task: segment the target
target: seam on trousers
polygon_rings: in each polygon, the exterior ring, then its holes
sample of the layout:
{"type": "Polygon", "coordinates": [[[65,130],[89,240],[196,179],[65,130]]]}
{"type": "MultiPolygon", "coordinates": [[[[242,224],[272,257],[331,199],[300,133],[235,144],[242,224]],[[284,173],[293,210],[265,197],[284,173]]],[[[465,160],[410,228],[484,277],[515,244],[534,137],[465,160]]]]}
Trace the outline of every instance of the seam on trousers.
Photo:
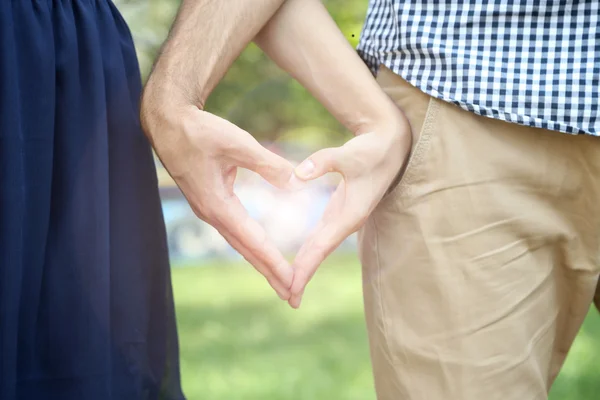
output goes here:
{"type": "MultiPolygon", "coordinates": [[[[393,196],[399,199],[403,195],[408,192],[408,185],[413,182],[416,176],[416,169],[423,161],[430,144],[432,135],[432,128],[434,119],[440,106],[437,100],[430,98],[428,103],[425,117],[414,149],[408,161],[404,176],[400,178],[400,183],[388,194],[388,198],[393,196]]],[[[374,214],[373,223],[375,239],[376,257],[377,288],[378,292],[376,298],[378,302],[379,312],[381,316],[385,349],[388,366],[393,372],[396,381],[394,385],[402,394],[403,398],[410,399],[409,390],[399,383],[400,377],[399,363],[394,361],[389,339],[390,331],[387,321],[382,292],[383,292],[383,287],[381,283],[381,269],[379,239],[379,230],[377,224],[376,217],[374,214]]],[[[406,362],[409,358],[403,349],[403,355],[406,362]]],[[[394,201],[395,206],[400,213],[397,203],[394,201]]],[[[409,382],[413,378],[408,374],[409,382]]]]}
{"type": "Polygon", "coordinates": [[[411,189],[410,184],[415,181],[418,166],[422,164],[431,143],[432,135],[433,135],[432,128],[436,117],[440,107],[439,101],[431,97],[428,107],[422,129],[417,142],[412,156],[406,170],[405,175],[397,187],[397,197],[400,198],[404,195],[409,194],[411,189]]]}
{"type": "MultiPolygon", "coordinates": [[[[376,263],[377,285],[377,296],[378,306],[381,318],[383,330],[383,338],[385,346],[386,360],[390,369],[392,369],[395,378],[400,376],[399,366],[398,363],[394,362],[389,342],[389,329],[387,325],[387,320],[383,300],[381,278],[381,269],[379,243],[379,231],[376,220],[376,216],[372,219],[374,230],[376,263]]],[[[409,394],[399,383],[393,386],[395,386],[399,388],[402,393],[403,398],[410,399],[409,394]]],[[[405,360],[407,357],[406,353],[404,353],[405,360]]]]}

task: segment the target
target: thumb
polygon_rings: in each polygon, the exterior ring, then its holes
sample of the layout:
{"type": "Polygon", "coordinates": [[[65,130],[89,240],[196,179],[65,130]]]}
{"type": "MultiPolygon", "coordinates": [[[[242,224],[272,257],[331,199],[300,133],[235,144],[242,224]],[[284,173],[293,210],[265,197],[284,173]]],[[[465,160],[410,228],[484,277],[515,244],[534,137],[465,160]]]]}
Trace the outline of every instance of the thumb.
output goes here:
{"type": "Polygon", "coordinates": [[[340,165],[341,149],[337,147],[335,148],[327,148],[318,151],[305,160],[295,168],[294,172],[298,178],[305,181],[316,179],[330,172],[340,172],[340,165]]]}

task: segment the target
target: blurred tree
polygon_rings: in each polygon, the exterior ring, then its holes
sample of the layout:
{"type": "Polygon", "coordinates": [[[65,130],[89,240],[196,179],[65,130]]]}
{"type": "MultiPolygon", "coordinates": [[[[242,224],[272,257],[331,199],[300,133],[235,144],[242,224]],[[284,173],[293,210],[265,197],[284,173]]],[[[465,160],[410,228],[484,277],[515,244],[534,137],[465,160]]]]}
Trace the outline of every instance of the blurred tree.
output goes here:
{"type": "MultiPolygon", "coordinates": [[[[339,144],[348,139],[348,133],[307,91],[267,58],[257,46],[251,43],[232,66],[222,81],[214,91],[207,102],[206,109],[229,120],[250,132],[260,140],[272,141],[279,140],[296,140],[319,147],[339,144]]],[[[114,0],[128,22],[137,48],[143,78],[146,78],[158,51],[167,34],[179,5],[179,0],[114,0]]],[[[368,0],[325,0],[324,3],[341,30],[353,46],[357,44],[367,6],[368,0]]]]}

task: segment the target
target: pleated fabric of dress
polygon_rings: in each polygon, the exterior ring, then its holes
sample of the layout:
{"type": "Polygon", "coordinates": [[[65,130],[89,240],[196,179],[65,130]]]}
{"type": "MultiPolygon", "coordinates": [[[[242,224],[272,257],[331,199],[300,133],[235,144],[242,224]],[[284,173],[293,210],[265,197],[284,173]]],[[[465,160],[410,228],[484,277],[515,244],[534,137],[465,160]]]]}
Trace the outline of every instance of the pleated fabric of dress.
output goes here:
{"type": "Polygon", "coordinates": [[[0,400],[91,400],[184,399],[180,386],[177,337],[165,232],[151,148],[141,130],[138,115],[141,80],[130,31],[110,0],[0,0],[0,400]]]}

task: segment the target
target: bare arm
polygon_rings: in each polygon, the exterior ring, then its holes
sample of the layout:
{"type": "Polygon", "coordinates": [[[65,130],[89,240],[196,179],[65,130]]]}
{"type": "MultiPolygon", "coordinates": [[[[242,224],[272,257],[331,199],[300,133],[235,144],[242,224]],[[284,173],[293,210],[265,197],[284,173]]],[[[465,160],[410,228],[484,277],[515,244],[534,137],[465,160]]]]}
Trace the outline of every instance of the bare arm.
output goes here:
{"type": "Polygon", "coordinates": [[[321,4],[314,0],[287,0],[281,9],[282,0],[184,0],[175,24],[147,84],[142,101],[142,124],[159,157],[179,186],[198,216],[212,225],[249,261],[266,277],[281,297],[297,308],[304,287],[322,260],[349,234],[359,227],[382,196],[402,164],[411,144],[406,120],[379,89],[369,72],[345,40],[321,4]],[[255,37],[270,17],[270,22],[256,39],[266,52],[310,90],[338,119],[359,136],[340,148],[323,150],[310,157],[313,167],[311,172],[298,168],[296,174],[303,179],[312,179],[331,171],[341,172],[344,180],[333,197],[320,225],[295,259],[295,272],[264,235],[264,231],[251,220],[232,190],[237,167],[250,168],[278,187],[290,187],[294,177],[291,164],[263,148],[248,133],[221,119],[202,110],[208,96],[230,65],[250,40],[255,37]]]}
{"type": "Polygon", "coordinates": [[[358,230],[381,199],[400,170],[410,152],[411,140],[410,127],[405,117],[378,85],[370,72],[339,30],[320,0],[287,0],[277,13],[260,32],[255,41],[277,64],[287,71],[312,93],[342,123],[357,136],[339,148],[323,149],[312,155],[295,170],[302,179],[308,180],[317,178],[328,172],[339,172],[344,179],[332,197],[321,222],[299,252],[294,262],[295,273],[290,304],[295,307],[299,306],[304,288],[322,261],[350,234],[358,230]]]}
{"type": "Polygon", "coordinates": [[[259,271],[263,274],[282,299],[289,299],[293,273],[291,266],[268,239],[263,229],[251,219],[233,191],[233,186],[238,166],[258,173],[271,183],[280,187],[289,187],[294,167],[287,161],[262,147],[250,134],[230,123],[203,110],[206,99],[234,60],[281,5],[284,0],[183,0],[175,23],[150,76],[142,97],[141,120],[145,131],[162,163],[178,185],[198,217],[215,227],[227,241],[259,271]]]}
{"type": "MultiPolygon", "coordinates": [[[[267,22],[276,12],[285,0],[183,0],[172,29],[161,51],[147,85],[146,94],[154,90],[160,90],[163,95],[167,95],[175,101],[187,105],[192,104],[203,110],[206,99],[224,75],[233,62],[267,22]]],[[[160,99],[150,99],[145,95],[147,102],[160,99]]]]}
{"type": "Polygon", "coordinates": [[[398,111],[394,104],[378,85],[369,70],[342,34],[320,0],[288,0],[285,4],[260,32],[254,40],[267,55],[311,92],[338,120],[354,133],[360,133],[364,126],[379,124],[387,120],[392,122],[398,118],[398,111]]]}

